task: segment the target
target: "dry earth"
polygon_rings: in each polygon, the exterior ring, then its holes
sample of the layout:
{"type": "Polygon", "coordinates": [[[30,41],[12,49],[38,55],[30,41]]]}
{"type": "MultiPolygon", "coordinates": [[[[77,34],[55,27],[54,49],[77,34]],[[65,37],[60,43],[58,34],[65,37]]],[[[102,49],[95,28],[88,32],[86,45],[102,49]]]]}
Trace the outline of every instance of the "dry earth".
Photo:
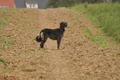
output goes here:
{"type": "Polygon", "coordinates": [[[91,40],[89,36],[88,38],[86,33],[93,34],[90,36],[93,36],[97,34],[102,34],[104,33],[99,33],[98,29],[94,27],[94,25],[88,20],[87,20],[85,15],[72,11],[69,10],[65,8],[58,8],[54,9],[2,9],[0,12],[0,21],[7,21],[7,25],[3,28],[1,24],[0,26],[0,60],[1,58],[0,65],[0,80],[120,80],[120,46],[112,44],[112,46],[110,42],[110,41],[101,42],[108,46],[107,47],[101,46],[100,47],[100,43],[95,42],[91,40]],[[68,27],[65,33],[61,43],[61,49],[57,51],[57,42],[49,39],[47,41],[45,44],[45,48],[40,50],[39,46],[39,42],[38,44],[35,40],[35,37],[38,35],[39,31],[45,28],[57,28],[59,27],[59,23],[61,22],[64,21],[68,22],[68,27]],[[89,32],[85,32],[85,28],[89,29],[89,32]]]}

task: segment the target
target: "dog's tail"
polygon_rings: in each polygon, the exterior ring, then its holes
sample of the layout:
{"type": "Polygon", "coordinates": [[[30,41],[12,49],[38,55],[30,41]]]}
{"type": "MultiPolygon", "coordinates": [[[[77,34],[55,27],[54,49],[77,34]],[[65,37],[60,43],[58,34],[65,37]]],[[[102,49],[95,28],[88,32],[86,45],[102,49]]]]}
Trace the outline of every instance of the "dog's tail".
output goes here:
{"type": "Polygon", "coordinates": [[[39,36],[36,37],[36,41],[39,42],[41,42],[43,39],[43,32],[40,32],[39,36]]]}

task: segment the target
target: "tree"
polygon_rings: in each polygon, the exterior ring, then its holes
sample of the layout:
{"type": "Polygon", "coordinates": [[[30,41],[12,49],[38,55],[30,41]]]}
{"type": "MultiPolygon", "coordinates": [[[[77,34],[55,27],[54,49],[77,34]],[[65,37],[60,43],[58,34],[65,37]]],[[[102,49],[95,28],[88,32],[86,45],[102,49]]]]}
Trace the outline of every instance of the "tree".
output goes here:
{"type": "MultiPolygon", "coordinates": [[[[95,3],[100,3],[106,1],[104,0],[49,0],[46,6],[47,7],[52,7],[50,6],[55,7],[68,7],[72,6],[76,4],[82,3],[86,3],[85,2],[94,4],[95,3]]],[[[118,0],[114,0],[112,1],[116,1],[118,0]]]]}
{"type": "Polygon", "coordinates": [[[112,0],[112,2],[118,2],[120,0],[112,0]]]}
{"type": "Polygon", "coordinates": [[[50,6],[55,7],[64,7],[62,6],[66,7],[73,6],[76,2],[80,2],[80,0],[49,0],[47,3],[46,7],[52,7],[50,6]]]}
{"type": "Polygon", "coordinates": [[[60,0],[48,0],[46,7],[52,7],[50,6],[54,7],[57,7],[56,3],[60,0]]]}

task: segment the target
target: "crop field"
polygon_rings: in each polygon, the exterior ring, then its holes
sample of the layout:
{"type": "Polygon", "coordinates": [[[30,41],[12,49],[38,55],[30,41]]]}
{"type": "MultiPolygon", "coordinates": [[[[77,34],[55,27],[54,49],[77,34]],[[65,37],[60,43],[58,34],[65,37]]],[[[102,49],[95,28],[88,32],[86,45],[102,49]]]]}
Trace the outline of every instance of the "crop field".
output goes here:
{"type": "Polygon", "coordinates": [[[116,45],[114,41],[108,41],[110,37],[106,37],[105,34],[90,21],[85,14],[77,12],[73,10],[66,8],[41,9],[18,9],[4,8],[0,8],[0,80],[119,80],[120,78],[120,46],[116,45]],[[41,30],[45,28],[49,28],[53,29],[59,27],[61,22],[65,22],[64,21],[68,23],[68,26],[64,34],[64,36],[61,43],[61,47],[60,50],[57,50],[57,42],[53,40],[49,39],[47,41],[45,44],[45,48],[41,49],[38,42],[37,43],[35,39],[41,30]]]}

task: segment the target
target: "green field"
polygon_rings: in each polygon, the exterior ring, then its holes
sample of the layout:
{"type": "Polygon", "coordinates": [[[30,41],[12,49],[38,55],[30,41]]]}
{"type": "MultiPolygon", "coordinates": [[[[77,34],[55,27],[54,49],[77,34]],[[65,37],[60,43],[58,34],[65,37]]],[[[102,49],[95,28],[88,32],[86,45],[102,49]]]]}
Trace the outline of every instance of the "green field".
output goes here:
{"type": "Polygon", "coordinates": [[[107,36],[112,36],[116,41],[120,43],[120,4],[118,3],[105,3],[97,4],[93,4],[83,3],[85,4],[80,4],[69,8],[71,9],[79,12],[82,13],[86,14],[91,21],[98,27],[99,27],[105,32],[107,36]]]}

